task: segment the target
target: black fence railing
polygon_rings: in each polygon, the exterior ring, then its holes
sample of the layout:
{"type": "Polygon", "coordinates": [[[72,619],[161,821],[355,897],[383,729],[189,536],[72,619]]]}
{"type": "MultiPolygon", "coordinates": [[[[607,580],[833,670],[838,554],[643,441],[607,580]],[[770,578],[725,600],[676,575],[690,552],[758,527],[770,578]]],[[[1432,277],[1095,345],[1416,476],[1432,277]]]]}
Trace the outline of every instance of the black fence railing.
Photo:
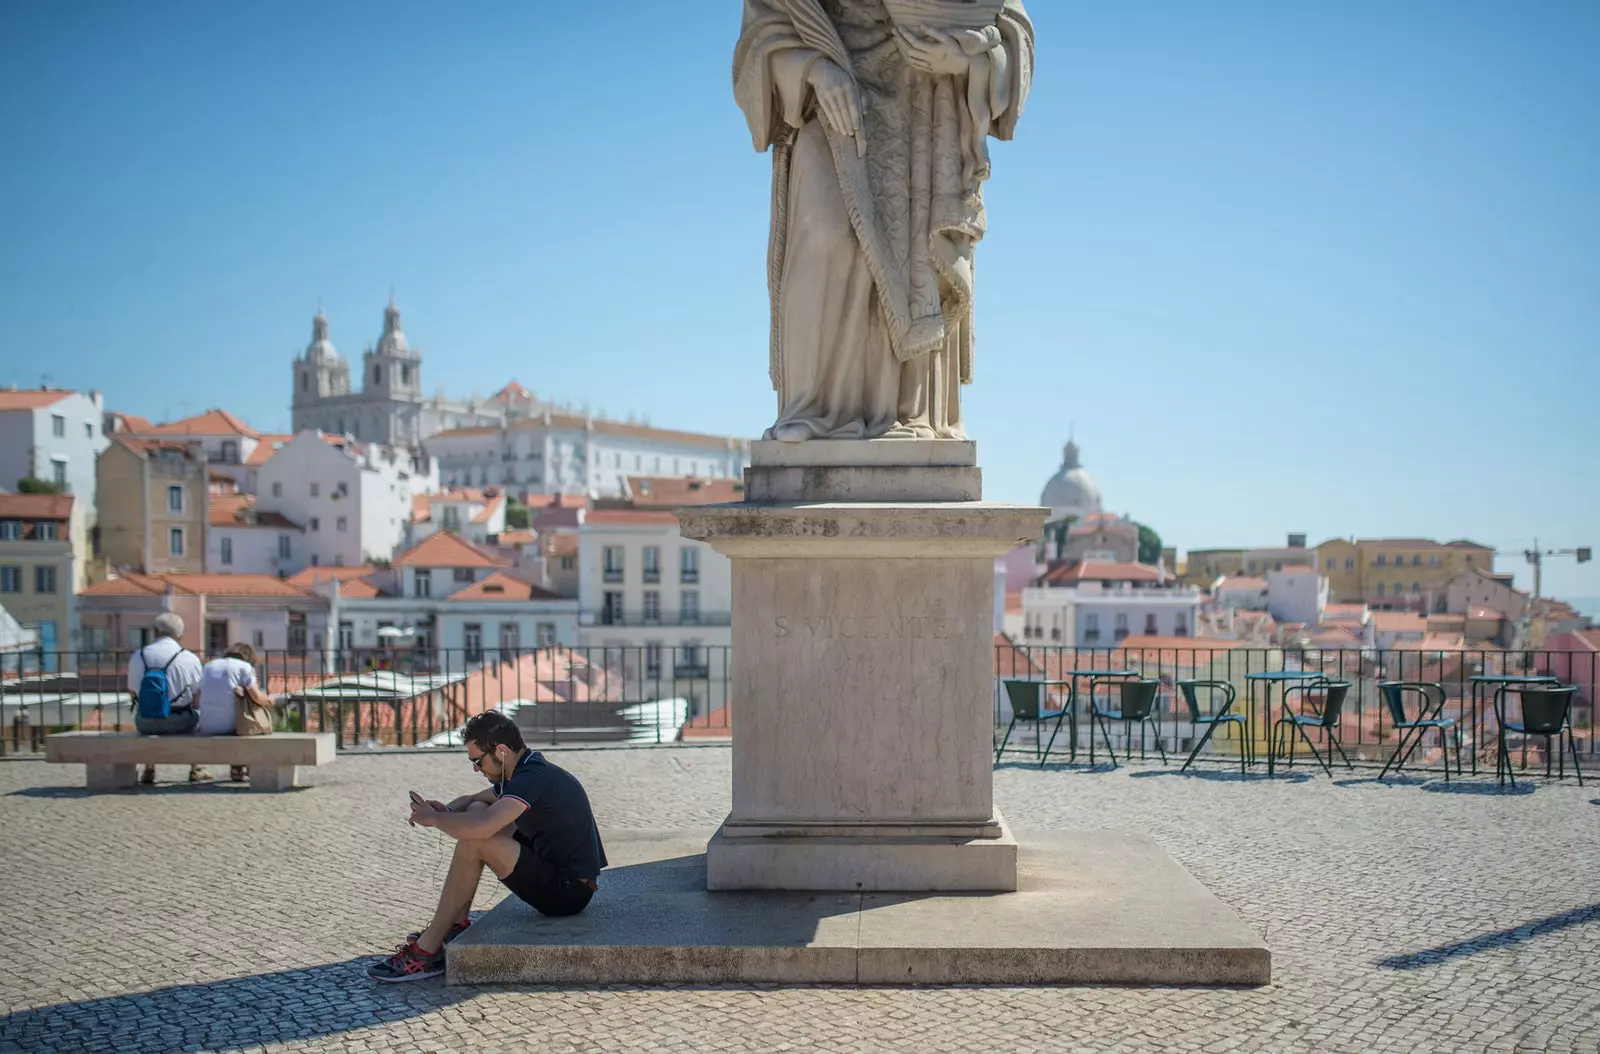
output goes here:
{"type": "MultiPolygon", "coordinates": [[[[472,715],[496,708],[513,716],[531,743],[610,742],[661,743],[700,738],[726,738],[730,733],[730,654],[726,645],[519,648],[482,646],[435,650],[367,648],[331,652],[263,651],[256,662],[257,681],[277,704],[279,730],[336,733],[338,748],[459,745],[459,729],[472,715]]],[[[128,684],[129,653],[32,652],[0,656],[0,753],[40,751],[46,733],[71,729],[135,731],[135,708],[128,684]]]]}
{"type": "MultiPolygon", "coordinates": [[[[278,705],[280,729],[335,732],[339,748],[458,746],[460,727],[474,714],[496,708],[512,715],[532,743],[621,742],[649,744],[730,737],[733,723],[731,649],[725,646],[478,647],[459,649],[355,648],[335,652],[267,651],[258,656],[257,679],[278,705]]],[[[1113,723],[1109,730],[1120,757],[1143,744],[1153,757],[1156,735],[1169,753],[1186,753],[1201,736],[1177,685],[1184,680],[1224,680],[1236,688],[1235,710],[1250,723],[1221,730],[1207,744],[1202,759],[1235,763],[1247,744],[1263,759],[1272,727],[1283,712],[1285,682],[1263,682],[1255,674],[1300,672],[1350,684],[1339,727],[1340,742],[1356,762],[1380,764],[1390,758],[1398,738],[1378,684],[1395,680],[1439,683],[1444,692],[1443,715],[1457,720],[1463,731],[1463,756],[1471,771],[1494,771],[1500,719],[1520,716],[1517,692],[1500,692],[1498,679],[1546,676],[1575,687],[1570,721],[1580,758],[1593,764],[1600,656],[1592,652],[1545,651],[1297,650],[1211,647],[1136,649],[1003,644],[993,650],[995,743],[1012,717],[1002,679],[1047,680],[1053,706],[1076,701],[1051,753],[1066,761],[1073,739],[1087,752],[1091,690],[1101,709],[1116,709],[1115,681],[1096,672],[1123,672],[1159,682],[1156,721],[1136,730],[1113,723]]],[[[127,652],[31,652],[0,654],[0,754],[40,751],[46,734],[70,728],[135,731],[127,652]]],[[[1008,743],[1006,757],[1032,757],[1038,749],[1030,722],[1019,722],[1008,743]]],[[[1517,765],[1544,765],[1544,739],[1512,744],[1517,765]]],[[[1438,766],[1438,741],[1430,734],[1409,765],[1438,766]]],[[[1291,707],[1304,706],[1305,693],[1291,693],[1291,707]]]]}
{"type": "MultiPolygon", "coordinates": [[[[1105,734],[1090,726],[1089,701],[1091,691],[1100,710],[1116,710],[1120,701],[1119,672],[1159,681],[1156,722],[1138,727],[1107,722],[1120,759],[1143,744],[1152,757],[1156,734],[1169,753],[1187,753],[1203,736],[1178,685],[1185,680],[1226,681],[1237,692],[1232,712],[1247,717],[1247,726],[1219,729],[1199,757],[1238,764],[1240,750],[1250,746],[1258,760],[1265,760],[1272,730],[1284,712],[1285,688],[1311,684],[1311,676],[1350,684],[1336,734],[1353,761],[1381,765],[1389,760],[1400,738],[1379,683],[1399,681],[1437,683],[1443,690],[1442,716],[1456,720],[1462,729],[1462,756],[1469,772],[1496,771],[1500,720],[1518,721],[1521,714],[1517,679],[1543,677],[1574,687],[1570,721],[1580,759],[1596,758],[1596,699],[1600,692],[1600,654],[1588,652],[1489,649],[1442,651],[1405,647],[1386,650],[1311,650],[1237,647],[1081,648],[1033,644],[998,644],[995,649],[995,724],[1003,731],[1013,715],[1001,682],[1007,678],[1054,681],[1047,694],[1051,707],[1069,709],[1050,755],[1067,761],[1074,740],[1085,755],[1091,730],[1103,752],[1105,734]],[[1304,673],[1306,680],[1261,678],[1260,674],[1304,673]]],[[[1516,737],[1508,745],[1518,765],[1544,766],[1546,739],[1516,737]]],[[[1005,754],[1018,759],[1038,753],[1032,722],[1017,722],[1005,754]]],[[[1439,766],[1437,733],[1429,732],[1406,766],[1439,766]]],[[[1297,713],[1308,703],[1306,690],[1288,692],[1289,707],[1297,713]]],[[[1408,719],[1416,719],[1417,699],[1407,697],[1408,719]]],[[[1311,728],[1310,737],[1322,748],[1322,731],[1311,728]]],[[[1315,706],[1322,692],[1311,686],[1309,702],[1315,706]]],[[[1044,726],[1046,739],[1056,726],[1054,719],[1044,726]]]]}

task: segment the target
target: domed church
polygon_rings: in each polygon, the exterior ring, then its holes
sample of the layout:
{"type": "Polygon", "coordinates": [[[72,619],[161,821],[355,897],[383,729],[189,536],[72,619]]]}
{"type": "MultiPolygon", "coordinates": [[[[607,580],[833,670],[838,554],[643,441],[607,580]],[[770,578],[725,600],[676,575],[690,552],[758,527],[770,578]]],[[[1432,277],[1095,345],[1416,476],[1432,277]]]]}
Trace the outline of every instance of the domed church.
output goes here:
{"type": "Polygon", "coordinates": [[[1070,517],[1082,522],[1090,515],[1099,513],[1102,509],[1100,489],[1094,479],[1080,464],[1080,447],[1071,438],[1064,449],[1062,465],[1046,484],[1039,503],[1051,509],[1051,521],[1058,521],[1070,517]]]}

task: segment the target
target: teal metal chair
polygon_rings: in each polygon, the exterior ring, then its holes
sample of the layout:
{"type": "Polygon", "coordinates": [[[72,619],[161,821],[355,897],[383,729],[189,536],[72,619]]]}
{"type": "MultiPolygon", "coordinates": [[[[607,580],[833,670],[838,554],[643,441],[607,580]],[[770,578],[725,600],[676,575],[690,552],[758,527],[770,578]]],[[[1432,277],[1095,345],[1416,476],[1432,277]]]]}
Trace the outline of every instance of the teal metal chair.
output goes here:
{"type": "MultiPolygon", "coordinates": [[[[1131,738],[1132,726],[1137,725],[1140,730],[1141,760],[1146,755],[1143,731],[1146,724],[1154,726],[1155,742],[1164,764],[1167,760],[1161,740],[1157,711],[1160,681],[1152,679],[1135,679],[1113,682],[1120,693],[1120,708],[1116,710],[1099,710],[1091,690],[1090,697],[1091,723],[1100,728],[1114,768],[1118,765],[1109,733],[1109,721],[1117,721],[1129,724],[1129,742],[1128,749],[1130,760],[1132,745],[1131,738]]],[[[1093,728],[1091,728],[1090,743],[1090,764],[1094,762],[1093,728]]]]}
{"type": "Polygon", "coordinates": [[[1462,774],[1461,746],[1461,730],[1456,720],[1442,716],[1446,695],[1443,685],[1436,682],[1380,682],[1377,686],[1383,696],[1394,726],[1401,733],[1395,751],[1378,776],[1381,781],[1392,769],[1397,775],[1421,743],[1429,729],[1438,729],[1444,764],[1445,781],[1450,779],[1449,738],[1453,732],[1455,743],[1457,776],[1462,774]],[[1419,700],[1416,719],[1407,716],[1406,696],[1416,695],[1419,700]]]}
{"type": "Polygon", "coordinates": [[[1352,683],[1320,678],[1285,690],[1282,705],[1282,715],[1275,725],[1272,748],[1275,754],[1281,753],[1279,737],[1286,739],[1289,750],[1289,767],[1294,767],[1296,735],[1303,739],[1327,775],[1332,776],[1330,763],[1333,751],[1337,750],[1347,769],[1353,772],[1353,766],[1344,751],[1338,737],[1342,709],[1352,683]],[[1329,744],[1328,760],[1317,750],[1308,733],[1308,728],[1321,728],[1329,744]],[[1290,697],[1297,691],[1303,693],[1304,709],[1299,714],[1290,710],[1290,697]],[[1312,692],[1322,692],[1320,706],[1311,700],[1312,692]]]}
{"type": "Polygon", "coordinates": [[[1241,773],[1246,772],[1249,750],[1248,737],[1244,734],[1248,721],[1245,715],[1230,713],[1238,692],[1228,681],[1210,680],[1187,680],[1176,682],[1189,708],[1192,722],[1197,729],[1203,724],[1206,730],[1191,751],[1180,771],[1186,771],[1220,726],[1235,724],[1241,726],[1240,759],[1241,773]],[[1209,713],[1203,710],[1199,698],[1201,690],[1207,693],[1211,708],[1209,713]],[[1216,701],[1219,692],[1221,697],[1220,705],[1216,701]]]}
{"type": "Polygon", "coordinates": [[[1056,723],[1051,739],[1052,745],[1063,718],[1071,711],[1070,700],[1068,706],[1056,710],[1049,707],[1048,690],[1055,686],[1045,682],[1022,679],[1002,679],[1012,711],[1012,718],[996,752],[997,764],[1018,721],[1033,721],[1035,730],[1035,752],[1041,766],[1048,760],[1048,747],[1041,754],[1039,745],[1042,741],[1041,729],[1044,723],[1053,719],[1056,723]]]}
{"type": "Polygon", "coordinates": [[[1577,687],[1558,685],[1528,685],[1517,689],[1521,702],[1521,720],[1503,722],[1499,733],[1502,781],[1508,775],[1515,787],[1515,779],[1507,752],[1506,732],[1523,735],[1523,766],[1526,767],[1526,744],[1529,737],[1540,736],[1546,739],[1545,776],[1550,778],[1552,745],[1561,758],[1558,778],[1564,778],[1565,749],[1570,748],[1578,785],[1584,785],[1578,758],[1579,754],[1570,721],[1571,708],[1577,687]],[[1567,741],[1564,745],[1561,738],[1564,731],[1567,741]]]}

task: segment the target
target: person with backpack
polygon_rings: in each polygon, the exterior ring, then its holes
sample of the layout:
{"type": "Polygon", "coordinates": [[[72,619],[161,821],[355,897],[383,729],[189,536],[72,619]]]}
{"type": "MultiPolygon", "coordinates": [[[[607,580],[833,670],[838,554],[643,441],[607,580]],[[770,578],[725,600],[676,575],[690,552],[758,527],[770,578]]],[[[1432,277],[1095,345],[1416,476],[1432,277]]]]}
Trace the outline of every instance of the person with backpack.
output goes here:
{"type": "MultiPolygon", "coordinates": [[[[193,733],[200,723],[196,700],[203,669],[200,659],[180,644],[185,622],[177,615],[168,611],[155,619],[154,629],[158,639],[134,652],[129,661],[128,687],[135,700],[135,726],[140,735],[184,735],[193,733]]],[[[207,779],[206,771],[199,766],[191,766],[189,777],[191,783],[207,779]]],[[[146,765],[141,778],[142,784],[154,784],[155,765],[146,765]]]]}

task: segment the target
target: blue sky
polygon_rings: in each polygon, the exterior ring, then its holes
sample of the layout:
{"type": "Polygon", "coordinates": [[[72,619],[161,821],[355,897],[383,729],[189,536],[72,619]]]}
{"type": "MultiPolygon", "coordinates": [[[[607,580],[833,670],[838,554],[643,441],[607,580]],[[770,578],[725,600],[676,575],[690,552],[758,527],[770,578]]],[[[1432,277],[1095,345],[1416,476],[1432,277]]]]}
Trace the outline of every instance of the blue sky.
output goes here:
{"type": "MultiPolygon", "coordinates": [[[[996,145],[989,237],[980,251],[977,381],[966,400],[991,499],[1033,502],[1072,426],[1112,508],[1150,523],[1175,545],[1280,544],[1284,534],[1465,536],[1498,546],[1600,544],[1595,415],[1600,393],[1600,3],[1455,1],[1095,5],[1035,0],[1040,73],[1016,142],[996,145]]],[[[770,163],[752,151],[728,83],[738,4],[709,0],[596,3],[71,3],[10,0],[0,12],[0,382],[101,388],[110,406],[161,419],[224,405],[265,430],[288,427],[289,358],[305,345],[319,297],[347,357],[376,339],[388,290],[395,287],[428,384],[489,393],[513,376],[538,392],[664,425],[754,435],[770,423],[764,262],[770,163]]],[[[1550,563],[1548,592],[1600,597],[1600,570],[1550,563]]]]}

